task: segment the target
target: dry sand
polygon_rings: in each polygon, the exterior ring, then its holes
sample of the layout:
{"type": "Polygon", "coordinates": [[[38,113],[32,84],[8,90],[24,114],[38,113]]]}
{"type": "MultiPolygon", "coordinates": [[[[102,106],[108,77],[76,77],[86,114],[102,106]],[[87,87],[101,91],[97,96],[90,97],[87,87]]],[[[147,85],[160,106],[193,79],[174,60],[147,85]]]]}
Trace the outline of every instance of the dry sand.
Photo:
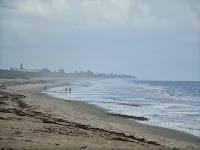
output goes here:
{"type": "Polygon", "coordinates": [[[180,149],[200,149],[200,138],[191,135],[186,133],[168,129],[146,125],[137,122],[132,119],[126,119],[122,116],[108,114],[103,110],[92,105],[81,102],[69,101],[49,97],[41,93],[42,89],[46,86],[49,87],[62,85],[71,83],[68,79],[50,78],[44,79],[33,79],[29,80],[17,79],[0,79],[0,85],[5,84],[6,88],[2,86],[0,89],[0,149],[73,149],[71,150],[79,149],[105,149],[103,150],[111,149],[115,150],[120,149],[146,150],[171,149],[175,148],[180,149]]]}

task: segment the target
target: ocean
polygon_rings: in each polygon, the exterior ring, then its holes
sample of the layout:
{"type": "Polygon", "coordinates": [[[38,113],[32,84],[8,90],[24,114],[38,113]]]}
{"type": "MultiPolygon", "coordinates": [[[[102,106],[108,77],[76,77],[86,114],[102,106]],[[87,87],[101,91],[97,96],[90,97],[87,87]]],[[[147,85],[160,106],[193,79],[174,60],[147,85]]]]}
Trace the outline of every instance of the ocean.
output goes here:
{"type": "Polygon", "coordinates": [[[43,92],[54,97],[69,100],[84,101],[88,103],[93,104],[104,109],[108,112],[113,113],[126,115],[141,116],[145,117],[149,119],[148,121],[137,121],[146,124],[168,128],[183,131],[200,137],[200,82],[180,81],[141,81],[130,79],[80,79],[75,81],[69,86],[56,87],[48,89],[43,92]],[[71,87],[72,89],[71,94],[64,89],[71,87]]]}

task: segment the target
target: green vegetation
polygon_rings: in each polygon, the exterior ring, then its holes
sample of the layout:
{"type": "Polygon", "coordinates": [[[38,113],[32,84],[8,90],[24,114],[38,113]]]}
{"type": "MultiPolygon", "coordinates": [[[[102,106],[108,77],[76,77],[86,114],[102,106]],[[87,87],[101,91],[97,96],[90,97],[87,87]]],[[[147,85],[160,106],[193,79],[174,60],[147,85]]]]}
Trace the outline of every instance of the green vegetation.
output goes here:
{"type": "Polygon", "coordinates": [[[61,69],[57,72],[55,71],[53,72],[47,68],[43,68],[45,69],[35,71],[27,70],[15,70],[17,69],[6,70],[0,69],[0,78],[18,78],[27,79],[37,77],[87,77],[104,78],[137,78],[134,76],[127,75],[121,74],[116,74],[112,73],[108,74],[102,73],[94,73],[91,71],[79,71],[81,72],[76,71],[73,73],[65,73],[63,69],[61,69]]]}
{"type": "Polygon", "coordinates": [[[0,69],[0,78],[18,78],[27,79],[37,77],[59,77],[64,76],[64,74],[59,72],[51,72],[43,70],[42,70],[38,72],[21,71],[15,70],[6,70],[0,69]]]}

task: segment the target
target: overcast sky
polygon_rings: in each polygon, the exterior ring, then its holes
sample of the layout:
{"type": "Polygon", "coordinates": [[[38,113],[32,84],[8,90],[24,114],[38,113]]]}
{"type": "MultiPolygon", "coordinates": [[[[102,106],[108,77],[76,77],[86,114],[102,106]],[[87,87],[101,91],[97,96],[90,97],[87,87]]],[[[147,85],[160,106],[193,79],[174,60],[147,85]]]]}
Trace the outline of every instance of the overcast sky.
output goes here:
{"type": "Polygon", "coordinates": [[[104,72],[108,73],[112,72],[136,75],[139,79],[160,80],[200,80],[200,0],[0,0],[0,68],[18,67],[22,62],[26,68],[40,68],[47,67],[53,70],[57,70],[62,67],[67,72],[71,72],[75,70],[91,70],[95,72],[104,72]]]}

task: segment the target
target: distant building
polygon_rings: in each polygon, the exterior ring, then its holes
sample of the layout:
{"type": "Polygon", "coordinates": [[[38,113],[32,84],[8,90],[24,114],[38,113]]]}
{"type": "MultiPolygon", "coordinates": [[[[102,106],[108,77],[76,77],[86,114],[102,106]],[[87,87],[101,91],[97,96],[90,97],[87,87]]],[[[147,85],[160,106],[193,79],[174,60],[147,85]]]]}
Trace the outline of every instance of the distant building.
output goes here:
{"type": "Polygon", "coordinates": [[[64,69],[61,69],[57,72],[59,72],[59,74],[65,74],[64,69]]]}
{"type": "Polygon", "coordinates": [[[20,64],[20,70],[21,70],[25,69],[23,68],[23,64],[20,64]]]}
{"type": "Polygon", "coordinates": [[[12,68],[14,67],[10,68],[10,70],[15,71],[29,72],[40,72],[42,70],[36,69],[26,69],[24,68],[22,62],[19,67],[20,68],[12,68]]]}

